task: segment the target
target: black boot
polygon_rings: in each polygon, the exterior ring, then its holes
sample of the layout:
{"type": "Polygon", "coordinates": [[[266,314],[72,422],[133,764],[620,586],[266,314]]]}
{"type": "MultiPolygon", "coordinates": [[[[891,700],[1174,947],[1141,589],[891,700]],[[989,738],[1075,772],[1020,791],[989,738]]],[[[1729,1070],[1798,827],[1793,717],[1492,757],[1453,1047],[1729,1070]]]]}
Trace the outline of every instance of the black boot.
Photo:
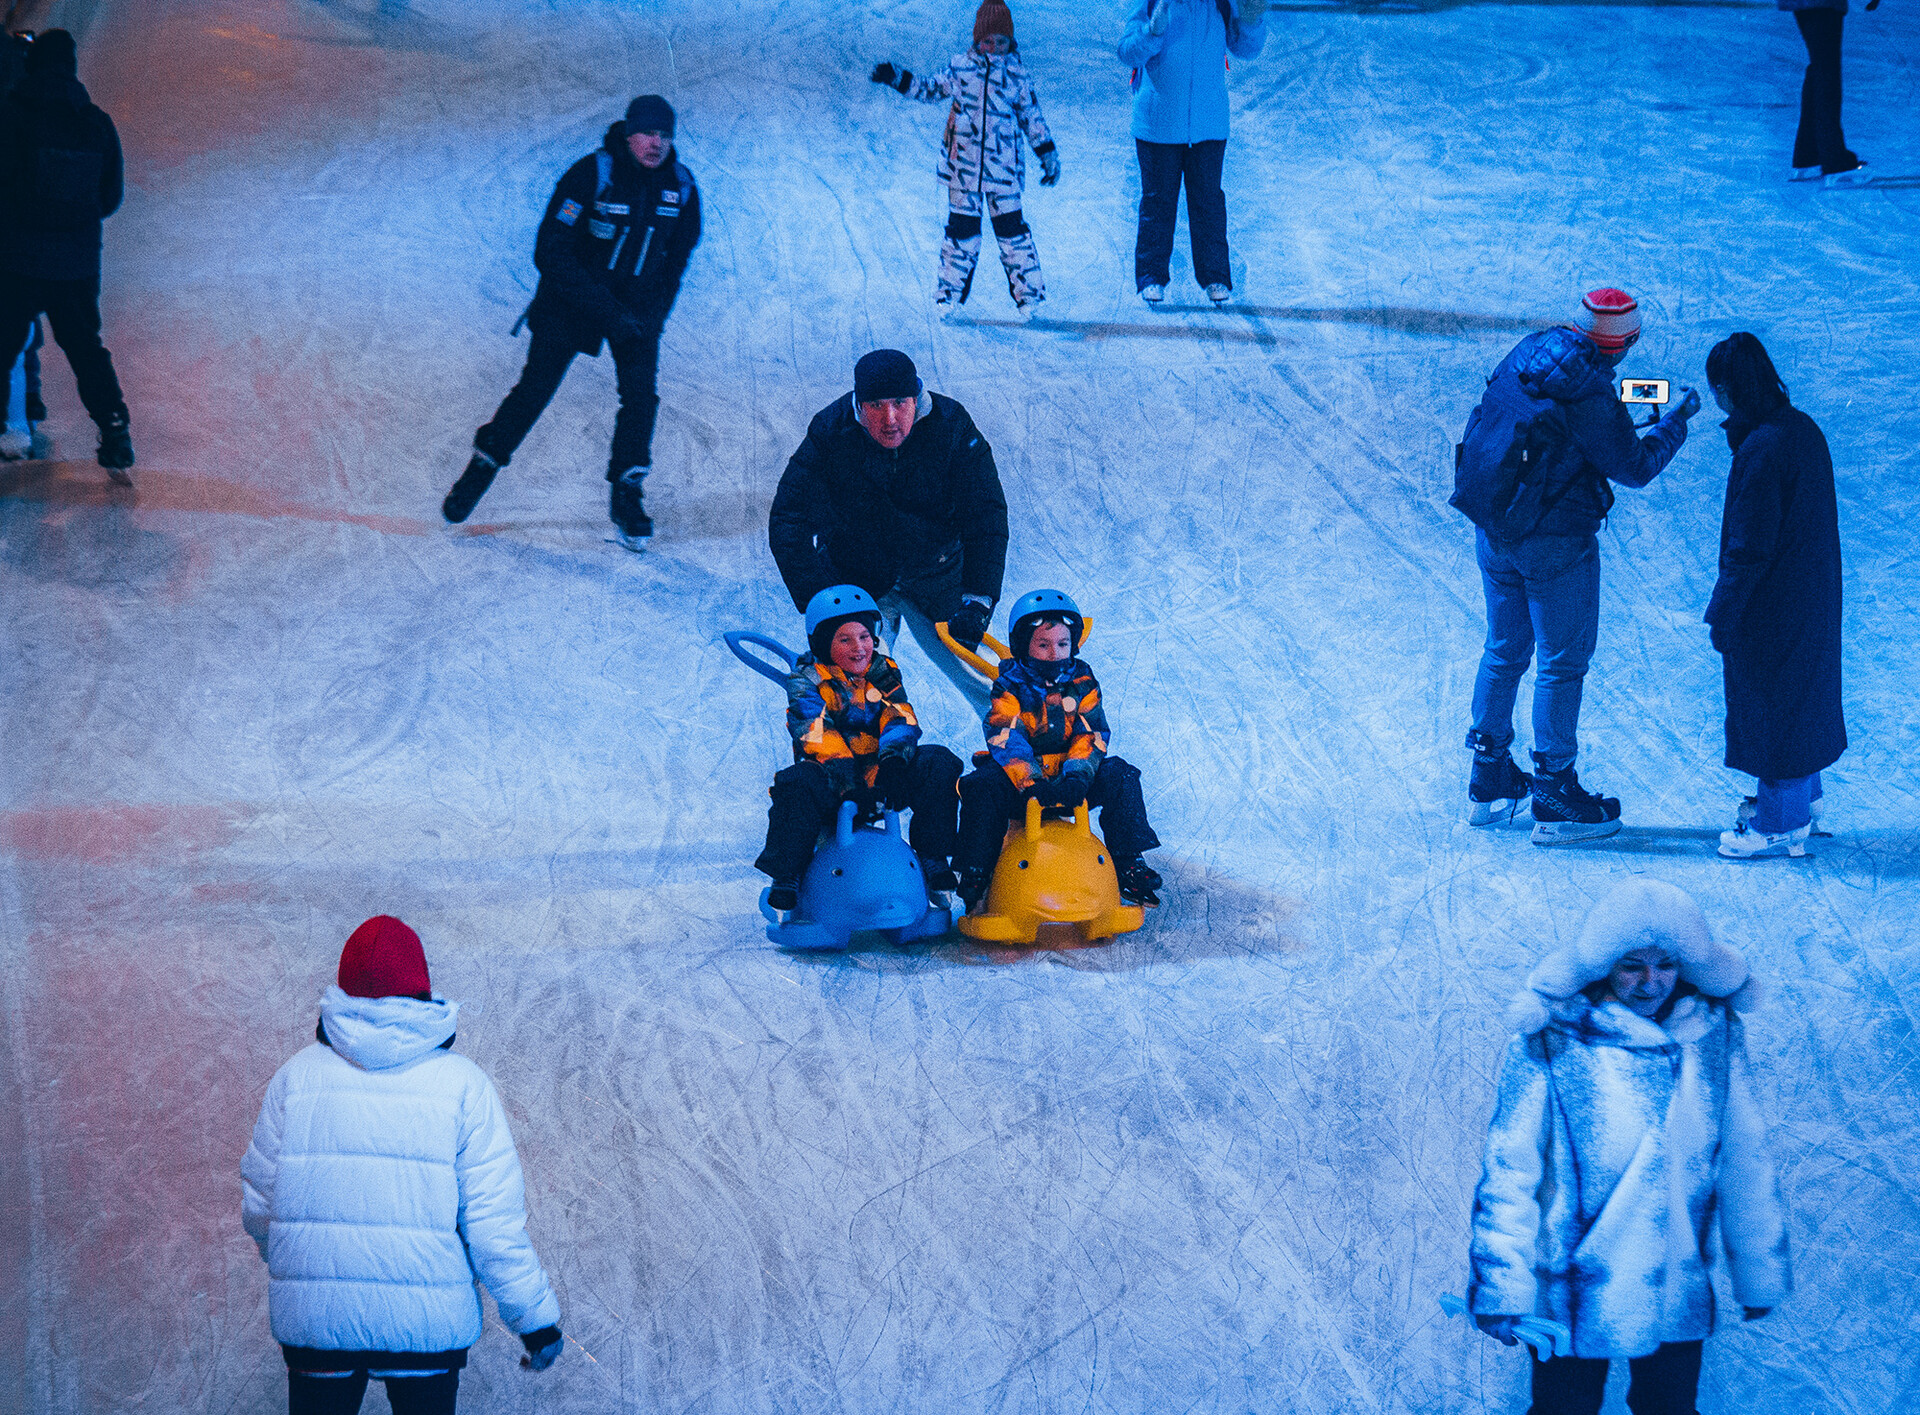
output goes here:
{"type": "Polygon", "coordinates": [[[937,858],[922,858],[921,865],[926,888],[930,894],[954,892],[958,887],[958,880],[956,875],[944,860],[937,858]]]}
{"type": "Polygon", "coordinates": [[[1485,733],[1469,730],[1465,744],[1475,753],[1469,787],[1469,824],[1476,827],[1510,821],[1530,796],[1530,780],[1514,761],[1508,748],[1510,740],[1500,741],[1485,733]]]}
{"type": "Polygon", "coordinates": [[[97,456],[98,463],[108,471],[111,480],[123,486],[132,486],[133,482],[128,470],[135,464],[135,456],[130,435],[129,417],[125,409],[112,413],[100,426],[100,438],[97,456]]]}
{"type": "Polygon", "coordinates": [[[448,523],[457,524],[465,521],[492,484],[502,464],[477,447],[464,471],[443,500],[443,516],[448,523]]]}
{"type": "Polygon", "coordinates": [[[969,866],[963,871],[959,884],[959,895],[967,911],[971,912],[987,895],[990,884],[991,872],[987,867],[969,866]]]}
{"type": "Polygon", "coordinates": [[[1156,907],[1159,903],[1157,891],[1162,887],[1163,881],[1160,875],[1149,867],[1142,858],[1136,856],[1129,860],[1116,861],[1116,872],[1121,896],[1133,903],[1156,907]]]}
{"type": "Polygon", "coordinates": [[[1535,825],[1531,841],[1537,846],[1608,837],[1621,829],[1620,802],[1615,798],[1594,795],[1581,786],[1573,767],[1569,765],[1557,771],[1536,770],[1531,781],[1535,825]]]}
{"type": "Polygon", "coordinates": [[[625,470],[611,483],[609,516],[619,534],[620,543],[626,548],[637,552],[643,549],[645,539],[651,536],[654,525],[644,509],[643,486],[648,467],[636,466],[625,470]]]}
{"type": "Polygon", "coordinates": [[[798,883],[794,878],[776,880],[770,888],[767,901],[769,906],[778,912],[789,913],[797,909],[797,897],[798,883]]]}

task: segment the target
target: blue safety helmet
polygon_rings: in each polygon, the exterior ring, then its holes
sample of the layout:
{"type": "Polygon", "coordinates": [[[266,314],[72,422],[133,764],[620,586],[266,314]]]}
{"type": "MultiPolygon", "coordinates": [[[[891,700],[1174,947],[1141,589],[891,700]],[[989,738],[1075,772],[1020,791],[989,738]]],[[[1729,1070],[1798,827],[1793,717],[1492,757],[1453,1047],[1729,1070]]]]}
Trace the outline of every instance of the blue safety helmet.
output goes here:
{"type": "Polygon", "coordinates": [[[818,662],[826,663],[833,635],[843,623],[851,619],[860,619],[867,623],[869,630],[877,636],[882,617],[877,605],[869,593],[857,585],[843,584],[822,589],[809,600],[805,615],[805,627],[810,650],[818,662]]]}
{"type": "Polygon", "coordinates": [[[1010,612],[1009,646],[1016,658],[1025,659],[1033,631],[1042,617],[1059,617],[1067,623],[1070,635],[1070,652],[1077,655],[1084,628],[1083,616],[1070,596],[1060,590],[1033,590],[1016,601],[1010,612]]]}

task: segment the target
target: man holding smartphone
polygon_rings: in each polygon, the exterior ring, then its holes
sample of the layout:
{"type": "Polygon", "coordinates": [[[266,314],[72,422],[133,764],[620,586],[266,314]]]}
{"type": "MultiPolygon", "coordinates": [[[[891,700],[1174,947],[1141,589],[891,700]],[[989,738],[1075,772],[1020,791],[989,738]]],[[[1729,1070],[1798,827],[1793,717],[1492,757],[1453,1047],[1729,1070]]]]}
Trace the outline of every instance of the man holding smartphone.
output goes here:
{"type": "Polygon", "coordinates": [[[1692,389],[1641,437],[1616,391],[1614,369],[1641,334],[1637,302],[1623,290],[1603,288],[1587,292],[1576,323],[1527,335],[1494,371],[1456,452],[1456,491],[1450,503],[1473,519],[1489,627],[1474,689],[1468,746],[1475,754],[1469,786],[1469,822],[1476,826],[1511,820],[1530,796],[1536,846],[1608,836],[1621,829],[1619,801],[1583,789],[1574,768],[1584,678],[1597,642],[1600,573],[1597,533],[1614,501],[1609,481],[1638,489],[1653,481],[1685,441],[1688,420],[1702,405],[1692,389]],[[1510,753],[1518,685],[1538,649],[1539,663],[1533,698],[1533,774],[1521,773],[1510,753]]]}

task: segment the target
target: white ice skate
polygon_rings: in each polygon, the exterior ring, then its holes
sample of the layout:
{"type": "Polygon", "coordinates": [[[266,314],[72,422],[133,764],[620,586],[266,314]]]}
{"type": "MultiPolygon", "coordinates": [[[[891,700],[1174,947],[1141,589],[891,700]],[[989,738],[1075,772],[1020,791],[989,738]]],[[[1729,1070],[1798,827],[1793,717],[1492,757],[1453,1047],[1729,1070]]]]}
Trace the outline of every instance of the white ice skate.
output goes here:
{"type": "Polygon", "coordinates": [[[1822,168],[1817,164],[1809,166],[1792,168],[1789,179],[1792,182],[1799,182],[1819,180],[1822,175],[1822,168]]]}
{"type": "MultiPolygon", "coordinates": [[[[1734,825],[1734,831],[1750,830],[1757,810],[1757,799],[1752,796],[1745,796],[1737,808],[1734,825]]],[[[1810,831],[1812,836],[1818,837],[1829,833],[1820,829],[1823,814],[1824,798],[1817,798],[1810,803],[1810,831]]]]}
{"type": "Polygon", "coordinates": [[[1826,175],[1824,179],[1824,186],[1829,189],[1868,185],[1874,180],[1867,165],[1863,162],[1852,169],[1826,175]]]}
{"type": "Polygon", "coordinates": [[[9,427],[0,431],[0,460],[9,461],[21,460],[29,456],[32,450],[32,436],[27,430],[9,427]]]}
{"type": "Polygon", "coordinates": [[[1036,299],[1016,303],[1015,318],[1023,324],[1029,323],[1036,317],[1041,301],[1036,299]]]}
{"type": "Polygon", "coordinates": [[[1750,859],[1778,853],[1797,858],[1806,856],[1806,843],[1811,831],[1810,824],[1781,834],[1768,834],[1742,827],[1721,833],[1718,853],[1724,857],[1736,859],[1750,859]]]}
{"type": "Polygon", "coordinates": [[[1150,306],[1158,307],[1165,299],[1165,287],[1158,284],[1150,284],[1141,288],[1139,292],[1140,298],[1150,306]]]}
{"type": "Polygon", "coordinates": [[[1215,283],[1205,286],[1205,293],[1214,305],[1218,306],[1226,303],[1232,296],[1232,288],[1224,283],[1215,283]]]}

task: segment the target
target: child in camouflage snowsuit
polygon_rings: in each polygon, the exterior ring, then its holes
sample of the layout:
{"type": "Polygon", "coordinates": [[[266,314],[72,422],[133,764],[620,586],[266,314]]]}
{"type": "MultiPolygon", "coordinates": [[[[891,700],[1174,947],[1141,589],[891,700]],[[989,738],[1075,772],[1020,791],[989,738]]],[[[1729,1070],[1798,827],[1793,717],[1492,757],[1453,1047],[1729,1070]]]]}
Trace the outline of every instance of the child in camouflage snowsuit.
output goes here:
{"type": "Polygon", "coordinates": [[[948,186],[950,210],[942,250],[935,305],[944,316],[966,301],[981,247],[983,214],[991,219],[1011,293],[1021,317],[1029,317],[1046,294],[1033,237],[1020,209],[1025,177],[1023,134],[1043,166],[1042,185],[1053,186],[1060,177],[1060,162],[1035,91],[1014,44],[1011,14],[1002,0],[984,0],[975,17],[973,49],[952,59],[945,73],[920,79],[883,61],[870,77],[922,102],[951,101],[938,174],[948,186]]]}

